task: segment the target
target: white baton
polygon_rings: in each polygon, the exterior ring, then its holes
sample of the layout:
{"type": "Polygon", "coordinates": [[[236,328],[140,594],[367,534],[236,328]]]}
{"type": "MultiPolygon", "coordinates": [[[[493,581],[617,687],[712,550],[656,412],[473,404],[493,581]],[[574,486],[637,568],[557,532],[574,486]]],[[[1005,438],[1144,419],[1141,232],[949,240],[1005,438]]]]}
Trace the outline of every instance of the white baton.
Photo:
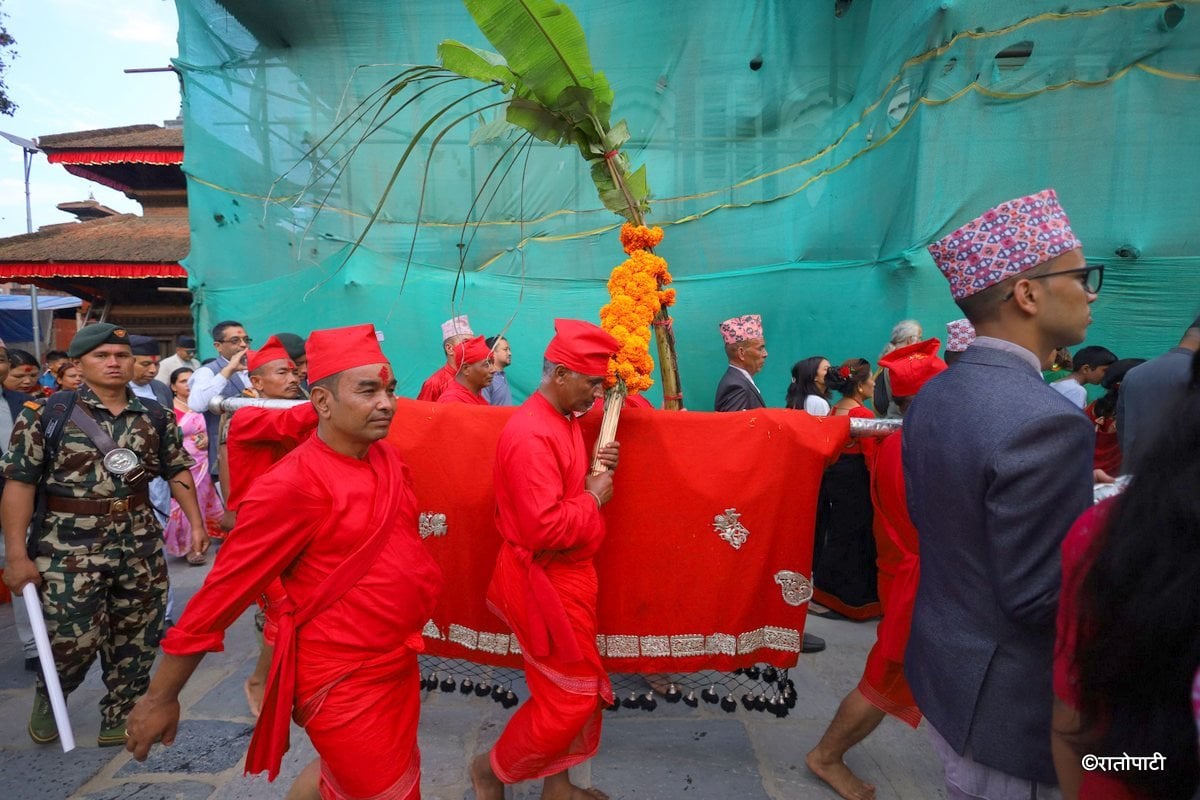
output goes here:
{"type": "Polygon", "coordinates": [[[22,592],[33,631],[42,672],[50,700],[62,747],[64,753],[69,752],[76,747],[66,705],[66,701],[62,691],[46,628],[36,587],[33,583],[26,583],[23,587],[22,592]]]}

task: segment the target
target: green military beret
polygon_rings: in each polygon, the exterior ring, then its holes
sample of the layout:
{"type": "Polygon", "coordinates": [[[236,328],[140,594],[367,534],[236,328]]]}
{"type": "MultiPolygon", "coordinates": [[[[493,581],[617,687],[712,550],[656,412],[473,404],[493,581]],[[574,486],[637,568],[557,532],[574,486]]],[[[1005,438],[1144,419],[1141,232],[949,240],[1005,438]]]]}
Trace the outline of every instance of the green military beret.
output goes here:
{"type": "Polygon", "coordinates": [[[68,348],[68,356],[72,358],[78,358],[104,344],[117,344],[130,345],[129,337],[125,329],[109,323],[96,323],[84,327],[75,334],[68,348]]]}

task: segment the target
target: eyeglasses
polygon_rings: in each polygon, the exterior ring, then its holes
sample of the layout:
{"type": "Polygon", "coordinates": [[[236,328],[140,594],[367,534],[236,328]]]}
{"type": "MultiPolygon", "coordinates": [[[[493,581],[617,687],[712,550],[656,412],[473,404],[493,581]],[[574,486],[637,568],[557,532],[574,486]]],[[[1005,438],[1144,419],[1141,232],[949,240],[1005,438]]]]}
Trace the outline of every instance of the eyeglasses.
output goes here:
{"type": "Polygon", "coordinates": [[[236,336],[238,337],[231,337],[227,339],[219,340],[223,343],[234,345],[239,345],[244,344],[248,346],[253,342],[250,336],[244,337],[236,336]]]}
{"type": "MultiPolygon", "coordinates": [[[[1080,280],[1086,292],[1093,295],[1097,295],[1102,287],[1105,268],[1103,264],[1094,264],[1079,268],[1047,273],[1028,277],[1027,280],[1036,280],[1071,275],[1081,275],[1080,280]]],[[[1006,301],[1015,295],[1011,290],[1002,300],[1006,301]]]]}

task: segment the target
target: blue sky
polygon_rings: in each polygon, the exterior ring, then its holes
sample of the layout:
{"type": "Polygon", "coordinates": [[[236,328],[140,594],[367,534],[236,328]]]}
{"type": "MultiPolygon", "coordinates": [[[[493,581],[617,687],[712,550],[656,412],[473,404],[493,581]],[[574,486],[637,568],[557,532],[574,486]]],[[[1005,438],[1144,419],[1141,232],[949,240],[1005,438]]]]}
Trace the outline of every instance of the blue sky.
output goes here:
{"type": "MultiPolygon", "coordinates": [[[[52,134],[144,123],[161,124],[179,113],[178,83],[174,73],[124,74],[124,68],[166,67],[177,53],[177,18],[173,0],[0,0],[8,32],[16,39],[16,55],[5,75],[10,98],[20,106],[13,117],[0,116],[0,130],[30,139],[52,134]]],[[[43,154],[36,154],[30,175],[34,230],[40,226],[71,221],[75,218],[56,209],[57,203],[87,199],[91,193],[100,202],[122,212],[138,212],[138,205],[120,193],[69,174],[61,166],[48,164],[43,154]]],[[[21,234],[26,231],[22,150],[0,138],[0,238],[21,234]]]]}

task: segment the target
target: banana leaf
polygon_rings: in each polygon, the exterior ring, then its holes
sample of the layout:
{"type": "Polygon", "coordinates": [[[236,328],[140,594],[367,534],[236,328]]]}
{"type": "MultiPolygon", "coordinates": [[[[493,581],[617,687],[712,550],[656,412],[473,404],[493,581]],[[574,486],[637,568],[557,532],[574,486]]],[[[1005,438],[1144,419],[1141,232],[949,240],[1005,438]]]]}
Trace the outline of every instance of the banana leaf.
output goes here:
{"type": "MultiPolygon", "coordinates": [[[[612,107],[613,94],[604,75],[593,70],[584,32],[577,19],[566,5],[549,0],[464,0],[466,7],[480,29],[528,91],[547,108],[557,111],[561,93],[570,86],[591,89],[599,106],[612,107]]],[[[605,114],[598,119],[604,127],[609,125],[605,114]]]]}

